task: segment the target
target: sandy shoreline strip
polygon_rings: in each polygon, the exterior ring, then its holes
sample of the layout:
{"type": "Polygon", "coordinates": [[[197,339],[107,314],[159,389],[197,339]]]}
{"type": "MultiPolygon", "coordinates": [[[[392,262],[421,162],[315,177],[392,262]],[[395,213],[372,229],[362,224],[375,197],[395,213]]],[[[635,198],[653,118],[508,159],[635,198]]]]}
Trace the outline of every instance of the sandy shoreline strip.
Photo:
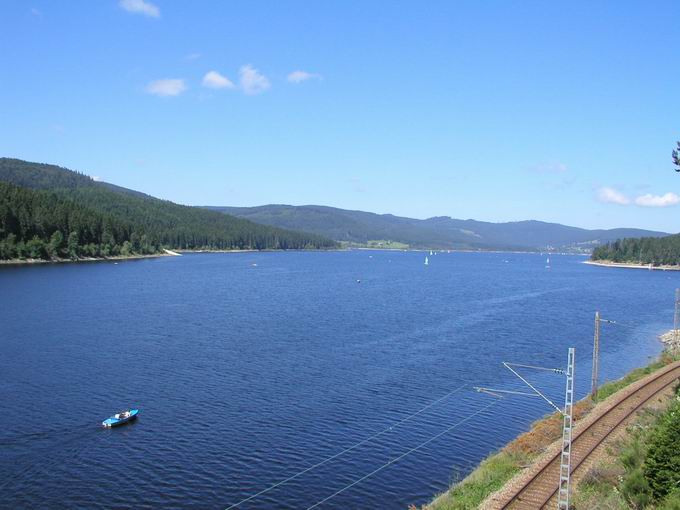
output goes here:
{"type": "Polygon", "coordinates": [[[628,263],[619,263],[608,261],[596,261],[589,260],[582,262],[585,264],[604,267],[626,268],[631,269],[659,270],[664,271],[676,271],[680,270],[680,266],[656,266],[640,264],[628,263]]]}
{"type": "Polygon", "coordinates": [[[114,261],[112,262],[122,261],[153,258],[172,256],[172,255],[164,253],[159,253],[155,254],[102,257],[98,258],[94,257],[86,257],[75,259],[58,259],[54,260],[36,259],[20,259],[0,260],[0,265],[32,265],[55,264],[67,264],[89,262],[101,262],[114,261]]]}

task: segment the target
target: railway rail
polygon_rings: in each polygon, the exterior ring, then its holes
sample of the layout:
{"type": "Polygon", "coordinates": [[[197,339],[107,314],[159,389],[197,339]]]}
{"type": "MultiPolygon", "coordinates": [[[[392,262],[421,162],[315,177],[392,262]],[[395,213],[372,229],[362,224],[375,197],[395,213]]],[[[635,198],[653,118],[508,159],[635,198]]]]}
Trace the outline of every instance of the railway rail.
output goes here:
{"type": "MultiPolygon", "coordinates": [[[[575,428],[572,439],[571,458],[571,474],[577,472],[592,452],[617,430],[643,406],[677,381],[680,376],[680,362],[675,362],[614,394],[606,408],[594,417],[589,416],[584,419],[584,426],[575,428]]],[[[492,506],[497,509],[530,510],[546,508],[551,502],[555,501],[559,485],[560,450],[537,466],[534,473],[511,493],[503,494],[492,506]]]]}

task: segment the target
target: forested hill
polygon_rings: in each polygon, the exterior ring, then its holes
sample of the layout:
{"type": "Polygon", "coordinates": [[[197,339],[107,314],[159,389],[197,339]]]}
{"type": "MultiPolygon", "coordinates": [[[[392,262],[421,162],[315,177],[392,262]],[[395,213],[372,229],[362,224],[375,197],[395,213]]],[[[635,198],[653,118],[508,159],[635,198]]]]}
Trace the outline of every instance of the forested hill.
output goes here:
{"type": "Polygon", "coordinates": [[[164,248],[177,249],[285,249],[328,248],[336,246],[335,242],[321,236],[257,224],[250,221],[199,208],[180,205],[110,184],[95,181],[86,175],[53,165],[34,163],[8,158],[0,158],[0,259],[29,258],[98,257],[154,253],[164,248]]]}
{"type": "Polygon", "coordinates": [[[622,263],[632,263],[657,266],[664,265],[680,265],[680,235],[674,235],[661,238],[625,238],[596,248],[591,256],[592,260],[607,261],[622,263]]]}
{"type": "Polygon", "coordinates": [[[506,249],[547,251],[552,250],[578,252],[589,252],[597,245],[621,238],[646,236],[655,237],[668,235],[667,233],[635,229],[591,230],[540,221],[526,221],[494,223],[445,217],[435,217],[423,220],[386,214],[379,214],[314,205],[302,206],[278,205],[265,205],[256,207],[209,207],[212,209],[253,221],[274,226],[312,232],[339,241],[354,243],[366,243],[377,240],[398,242],[415,248],[460,249],[506,249]]]}

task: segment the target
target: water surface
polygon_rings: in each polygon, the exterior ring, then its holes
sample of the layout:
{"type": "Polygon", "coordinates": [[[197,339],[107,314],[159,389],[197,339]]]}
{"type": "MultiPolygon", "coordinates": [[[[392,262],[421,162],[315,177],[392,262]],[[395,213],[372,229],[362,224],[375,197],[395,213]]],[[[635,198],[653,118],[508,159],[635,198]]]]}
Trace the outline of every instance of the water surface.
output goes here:
{"type": "MultiPolygon", "coordinates": [[[[581,257],[551,256],[551,269],[545,268],[545,255],[497,253],[438,253],[425,268],[423,252],[351,252],[200,254],[123,262],[0,268],[0,508],[205,508],[223,509],[392,425],[455,389],[457,393],[382,436],[243,505],[243,509],[309,507],[486,406],[494,399],[470,390],[475,385],[521,389],[500,363],[505,360],[563,368],[568,346],[576,346],[578,395],[589,391],[594,310],[621,325],[602,327],[602,378],[616,378],[660,352],[656,335],[672,327],[673,291],[680,283],[679,273],[602,268],[584,265],[581,257]],[[126,405],[142,409],[138,422],[120,429],[100,430],[99,422],[126,405]]],[[[507,398],[419,450],[324,503],[320,508],[399,508],[428,501],[494,449],[502,445],[551,409],[539,399],[507,398]]],[[[529,376],[558,403],[563,399],[563,378],[540,372],[529,376]]]]}

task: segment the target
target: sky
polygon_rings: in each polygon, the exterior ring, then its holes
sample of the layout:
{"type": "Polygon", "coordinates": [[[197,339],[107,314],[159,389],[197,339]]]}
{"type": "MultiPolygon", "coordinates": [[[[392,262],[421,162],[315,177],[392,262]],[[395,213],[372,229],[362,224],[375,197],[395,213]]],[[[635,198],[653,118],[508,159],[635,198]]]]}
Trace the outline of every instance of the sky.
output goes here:
{"type": "Polygon", "coordinates": [[[444,216],[492,221],[543,220],[590,228],[636,227],[680,232],[680,175],[672,170],[671,151],[680,137],[680,33],[674,20],[680,19],[680,2],[580,1],[561,2],[507,1],[242,1],[112,0],[55,2],[4,0],[0,5],[0,156],[57,164],[126,187],[185,204],[250,206],[270,203],[317,204],[421,218],[444,216]]]}

